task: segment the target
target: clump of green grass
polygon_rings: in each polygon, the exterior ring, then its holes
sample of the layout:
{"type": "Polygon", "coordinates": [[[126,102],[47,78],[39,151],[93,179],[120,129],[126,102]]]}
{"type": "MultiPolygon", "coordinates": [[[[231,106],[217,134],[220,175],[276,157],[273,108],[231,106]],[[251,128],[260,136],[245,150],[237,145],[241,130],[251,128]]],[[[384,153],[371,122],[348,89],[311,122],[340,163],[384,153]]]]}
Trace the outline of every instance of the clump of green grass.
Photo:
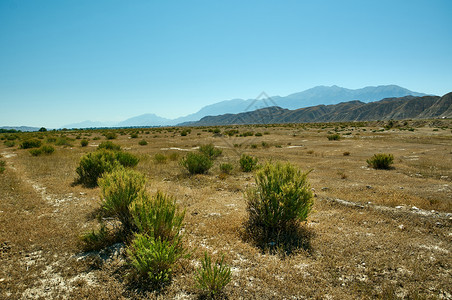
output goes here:
{"type": "Polygon", "coordinates": [[[140,136],[136,133],[134,133],[130,135],[130,138],[134,139],[139,137],[140,136]]]}
{"type": "Polygon", "coordinates": [[[60,146],[72,146],[70,139],[69,139],[66,137],[58,137],[56,140],[55,145],[60,146]]]}
{"type": "Polygon", "coordinates": [[[145,140],[143,139],[139,141],[138,144],[142,146],[145,146],[149,143],[145,140]]]}
{"type": "Polygon", "coordinates": [[[37,149],[35,148],[29,150],[30,154],[33,156],[38,156],[42,154],[48,155],[52,154],[55,150],[56,149],[52,146],[48,145],[44,145],[37,149]]]}
{"type": "Polygon", "coordinates": [[[220,171],[225,174],[231,174],[231,173],[234,168],[234,166],[230,163],[223,163],[218,167],[220,167],[220,171]]]}
{"type": "Polygon", "coordinates": [[[166,163],[167,159],[167,156],[161,153],[156,153],[153,158],[156,163],[161,164],[166,163]]]}
{"type": "Polygon", "coordinates": [[[81,146],[84,147],[88,146],[88,142],[89,144],[88,140],[84,139],[83,138],[80,142],[81,146]]]}
{"type": "Polygon", "coordinates": [[[108,140],[116,139],[117,138],[117,134],[114,132],[108,132],[104,134],[105,138],[108,140]]]}
{"type": "Polygon", "coordinates": [[[209,170],[213,165],[213,161],[207,156],[202,153],[189,153],[181,160],[180,164],[191,174],[204,174],[208,172],[209,170]]]}
{"type": "Polygon", "coordinates": [[[291,252],[293,248],[299,247],[304,241],[296,234],[300,232],[299,227],[300,223],[306,220],[310,211],[314,203],[313,196],[307,177],[309,172],[303,172],[289,163],[285,164],[278,162],[274,163],[268,162],[255,175],[256,187],[247,190],[246,194],[247,204],[248,219],[245,225],[248,236],[255,241],[258,246],[264,249],[268,249],[272,251],[278,248],[282,248],[286,252],[291,252]]]}
{"type": "Polygon", "coordinates": [[[388,154],[380,153],[379,154],[375,154],[369,159],[365,161],[369,164],[368,165],[375,169],[390,169],[392,164],[393,164],[394,158],[392,154],[388,154]]]}
{"type": "Polygon", "coordinates": [[[173,152],[169,154],[168,157],[171,161],[177,161],[179,158],[179,154],[175,152],[173,152]]]}
{"type": "Polygon", "coordinates": [[[114,144],[113,142],[109,141],[104,141],[106,142],[101,142],[97,148],[98,149],[104,149],[108,150],[119,151],[121,149],[120,145],[114,144]]]}
{"type": "Polygon", "coordinates": [[[198,269],[196,275],[195,274],[196,285],[199,290],[207,296],[211,298],[215,298],[221,294],[224,288],[231,280],[231,270],[229,266],[224,263],[224,254],[221,259],[222,260],[218,260],[212,265],[211,257],[205,252],[204,258],[201,262],[201,268],[198,269]]]}
{"type": "Polygon", "coordinates": [[[8,147],[13,147],[15,146],[15,142],[10,140],[6,140],[4,143],[5,146],[8,147]]]}
{"type": "Polygon", "coordinates": [[[6,167],[5,169],[6,165],[6,161],[2,160],[0,160],[0,174],[1,174],[5,171],[6,167]]]}
{"type": "Polygon", "coordinates": [[[199,147],[199,151],[206,156],[212,160],[217,158],[218,157],[222,154],[222,150],[217,148],[212,144],[205,144],[207,145],[202,145],[199,147]]]}
{"type": "Polygon", "coordinates": [[[40,147],[42,143],[37,139],[29,139],[31,140],[26,140],[21,143],[20,146],[21,150],[22,149],[39,148],[40,147]]]}
{"type": "Polygon", "coordinates": [[[250,155],[242,154],[242,155],[239,161],[240,167],[243,172],[250,172],[256,169],[257,165],[258,159],[251,156],[250,155]]]}
{"type": "Polygon", "coordinates": [[[335,133],[337,134],[333,134],[327,135],[328,140],[340,140],[340,138],[341,138],[339,134],[335,133]]]}

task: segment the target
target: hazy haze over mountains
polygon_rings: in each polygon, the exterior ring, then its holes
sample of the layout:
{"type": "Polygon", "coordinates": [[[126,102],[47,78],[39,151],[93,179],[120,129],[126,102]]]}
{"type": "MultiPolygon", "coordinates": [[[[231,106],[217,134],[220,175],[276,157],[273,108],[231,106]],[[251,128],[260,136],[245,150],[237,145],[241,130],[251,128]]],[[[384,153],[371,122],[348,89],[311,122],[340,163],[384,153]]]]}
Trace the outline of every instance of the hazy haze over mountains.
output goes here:
{"type": "Polygon", "coordinates": [[[154,126],[161,126],[176,125],[181,123],[197,121],[207,116],[223,115],[228,113],[233,114],[254,110],[265,107],[274,106],[290,109],[296,109],[324,104],[325,105],[336,104],[342,102],[354,100],[358,100],[365,103],[393,97],[401,97],[410,95],[415,96],[424,96],[425,94],[412,91],[396,85],[369,86],[359,89],[350,89],[334,86],[319,86],[283,97],[277,96],[273,96],[269,98],[261,97],[258,99],[250,99],[246,100],[240,99],[227,100],[206,106],[199,110],[198,112],[174,119],[168,119],[149,113],[134,117],[115,124],[87,121],[79,123],[65,125],[64,128],[115,127],[154,126]]]}

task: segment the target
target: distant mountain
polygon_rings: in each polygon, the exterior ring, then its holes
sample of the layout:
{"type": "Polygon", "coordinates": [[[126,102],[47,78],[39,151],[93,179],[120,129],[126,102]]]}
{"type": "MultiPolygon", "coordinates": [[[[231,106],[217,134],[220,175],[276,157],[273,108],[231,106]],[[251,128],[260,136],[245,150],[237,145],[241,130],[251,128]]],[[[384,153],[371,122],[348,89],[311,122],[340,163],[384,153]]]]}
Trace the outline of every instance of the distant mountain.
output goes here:
{"type": "Polygon", "coordinates": [[[117,123],[107,122],[98,122],[87,120],[86,121],[64,125],[62,128],[66,128],[70,129],[77,128],[99,128],[115,126],[116,124],[117,123]]]}
{"type": "Polygon", "coordinates": [[[408,96],[396,98],[387,98],[380,101],[367,103],[360,101],[352,101],[329,105],[320,105],[292,110],[274,106],[256,110],[251,112],[247,112],[236,114],[227,114],[216,116],[207,116],[196,122],[190,122],[189,126],[204,126],[221,125],[244,124],[298,123],[309,122],[335,122],[385,120],[439,118],[445,117],[452,118],[452,93],[448,93],[442,97],[436,96],[426,96],[420,97],[408,96]]]}
{"type": "Polygon", "coordinates": [[[358,100],[365,103],[391,97],[401,97],[410,95],[415,96],[425,96],[426,94],[411,91],[396,85],[371,86],[355,90],[339,87],[335,86],[319,86],[297,93],[291,94],[284,97],[276,96],[265,98],[243,100],[239,99],[226,100],[203,107],[198,112],[174,119],[166,119],[151,113],[133,117],[124,121],[114,124],[107,125],[103,123],[87,121],[81,123],[65,125],[64,128],[78,128],[101,127],[112,126],[116,127],[151,126],[169,126],[199,120],[206,116],[214,116],[228,113],[233,114],[249,111],[253,111],[259,108],[273,106],[290,109],[297,109],[311,106],[335,104],[342,102],[354,100],[358,100]]]}
{"type": "Polygon", "coordinates": [[[162,126],[173,125],[175,124],[173,120],[168,119],[160,117],[154,114],[144,114],[139,116],[127,119],[127,120],[121,122],[116,125],[118,127],[122,127],[143,126],[162,126]]]}
{"type": "Polygon", "coordinates": [[[36,127],[22,126],[2,126],[0,129],[11,130],[11,129],[16,130],[18,130],[24,132],[30,132],[39,131],[40,127],[36,127]]]}

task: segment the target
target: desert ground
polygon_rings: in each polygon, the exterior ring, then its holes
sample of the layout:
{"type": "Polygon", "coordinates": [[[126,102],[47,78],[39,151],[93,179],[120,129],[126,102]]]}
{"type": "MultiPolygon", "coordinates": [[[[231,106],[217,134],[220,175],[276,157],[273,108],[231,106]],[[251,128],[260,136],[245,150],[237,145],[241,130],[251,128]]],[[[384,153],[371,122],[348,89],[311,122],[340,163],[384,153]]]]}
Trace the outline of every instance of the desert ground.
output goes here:
{"type": "Polygon", "coordinates": [[[232,272],[232,279],[220,297],[228,299],[452,299],[452,120],[410,120],[406,121],[355,123],[256,125],[243,126],[143,128],[51,131],[30,133],[1,133],[0,154],[6,168],[0,175],[0,299],[198,299],[202,297],[195,285],[194,274],[205,251],[216,258],[223,255],[232,272]],[[117,133],[112,142],[141,159],[135,169],[145,174],[150,192],[162,191],[176,198],[179,205],[186,210],[184,222],[184,243],[193,254],[178,265],[170,284],[159,290],[148,289],[129,280],[123,245],[117,244],[97,252],[85,252],[79,236],[99,226],[96,216],[100,201],[99,188],[88,188],[76,183],[76,169],[83,155],[96,150],[108,131],[117,133]],[[242,152],[257,157],[261,163],[267,160],[289,162],[306,171],[311,170],[308,177],[315,196],[315,205],[304,226],[307,246],[287,255],[264,252],[243,238],[243,224],[247,218],[245,190],[254,184],[254,174],[240,171],[238,161],[242,152]],[[178,161],[187,153],[208,142],[223,151],[207,174],[190,176],[178,161]],[[56,148],[53,154],[34,156],[18,145],[32,136],[56,148]],[[366,162],[374,153],[389,153],[394,155],[394,164],[390,170],[377,170],[369,167],[366,162]],[[231,174],[220,173],[219,163],[230,162],[235,166],[231,174]],[[327,134],[340,133],[340,140],[328,140],[327,134]],[[168,158],[162,162],[154,159],[159,152],[168,158]],[[88,146],[81,147],[81,139],[89,140],[88,146]],[[229,130],[239,130],[230,136],[223,133],[229,130]],[[243,132],[253,132],[252,136],[240,137],[243,132]],[[139,145],[140,140],[145,140],[148,145],[139,145]]]}

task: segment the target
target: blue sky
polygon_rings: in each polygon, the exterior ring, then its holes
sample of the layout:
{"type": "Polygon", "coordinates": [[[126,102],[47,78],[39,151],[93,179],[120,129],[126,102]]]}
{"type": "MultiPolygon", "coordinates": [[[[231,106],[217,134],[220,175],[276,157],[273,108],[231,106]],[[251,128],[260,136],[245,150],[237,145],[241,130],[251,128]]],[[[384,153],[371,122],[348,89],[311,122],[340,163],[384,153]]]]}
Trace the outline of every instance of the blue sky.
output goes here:
{"type": "Polygon", "coordinates": [[[35,1],[0,0],[0,126],[12,126],[23,125],[54,128],[84,120],[103,121],[119,121],[145,113],[154,113],[164,117],[173,118],[195,112],[204,106],[223,100],[238,98],[252,99],[264,91],[269,95],[283,96],[319,85],[336,85],[348,88],[359,88],[371,85],[396,84],[415,91],[441,95],[452,91],[452,25],[450,21],[452,0],[418,0],[340,1],[336,0],[300,1],[149,1],[81,0],[75,1],[51,0],[35,1]]]}

